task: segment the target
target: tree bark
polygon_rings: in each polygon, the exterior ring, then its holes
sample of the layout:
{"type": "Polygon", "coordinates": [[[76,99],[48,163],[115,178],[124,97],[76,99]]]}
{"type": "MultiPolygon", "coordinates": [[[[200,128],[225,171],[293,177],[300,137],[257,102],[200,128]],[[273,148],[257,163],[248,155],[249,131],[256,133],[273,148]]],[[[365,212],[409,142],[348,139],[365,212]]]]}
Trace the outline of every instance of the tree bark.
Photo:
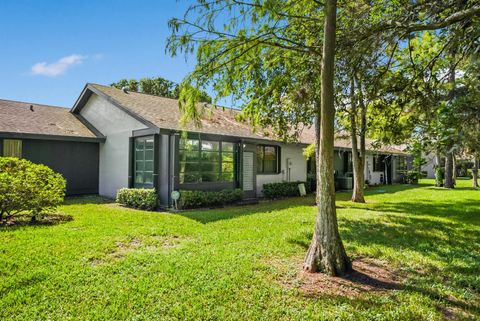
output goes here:
{"type": "Polygon", "coordinates": [[[452,154],[452,176],[453,184],[455,187],[456,183],[457,177],[456,159],[455,154],[452,154]]]}
{"type": "Polygon", "coordinates": [[[479,160],[478,162],[478,157],[475,155],[473,159],[472,177],[472,186],[476,189],[478,189],[478,166],[479,160]]]}
{"type": "Polygon", "coordinates": [[[441,167],[441,157],[438,151],[435,154],[435,164],[434,168],[435,172],[435,183],[436,187],[442,187],[443,185],[443,180],[441,180],[437,177],[439,168],[441,167]]]}
{"type": "Polygon", "coordinates": [[[351,263],[347,256],[339,233],[336,213],[334,181],[334,116],[335,112],[334,105],[334,70],[336,19],[336,0],[325,0],[325,19],[323,52],[321,93],[320,124],[319,168],[317,197],[319,201],[318,210],[312,242],[305,258],[304,269],[309,272],[321,271],[330,275],[343,275],[351,269],[351,263]]]}
{"type": "Polygon", "coordinates": [[[453,189],[454,187],[453,174],[453,153],[449,151],[446,156],[445,161],[445,174],[444,187],[447,188],[453,189]]]}
{"type": "MultiPolygon", "coordinates": [[[[359,135],[357,128],[357,102],[355,98],[355,77],[352,77],[351,82],[351,87],[350,98],[351,102],[350,123],[350,132],[352,147],[353,178],[354,182],[353,187],[353,191],[351,200],[352,202],[365,203],[364,194],[364,186],[365,182],[364,175],[364,152],[360,151],[359,152],[357,136],[359,135]]],[[[364,142],[365,134],[361,130],[360,135],[361,142],[360,143],[362,149],[362,138],[363,140],[363,150],[365,149],[364,142]]],[[[366,117],[363,117],[363,108],[362,110],[361,125],[363,130],[366,117]]],[[[361,88],[357,88],[357,92],[361,90],[361,88]]]]}

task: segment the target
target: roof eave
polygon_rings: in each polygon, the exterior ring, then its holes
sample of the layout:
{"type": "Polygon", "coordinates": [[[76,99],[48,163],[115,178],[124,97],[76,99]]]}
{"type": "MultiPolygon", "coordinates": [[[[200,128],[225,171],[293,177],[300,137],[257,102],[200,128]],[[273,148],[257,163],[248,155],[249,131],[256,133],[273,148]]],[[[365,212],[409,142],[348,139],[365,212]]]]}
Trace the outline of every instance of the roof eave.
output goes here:
{"type": "Polygon", "coordinates": [[[82,136],[60,135],[38,134],[32,133],[8,132],[0,132],[0,137],[5,138],[27,139],[50,140],[70,141],[83,142],[94,142],[98,143],[107,141],[105,137],[88,137],[82,136]]]}

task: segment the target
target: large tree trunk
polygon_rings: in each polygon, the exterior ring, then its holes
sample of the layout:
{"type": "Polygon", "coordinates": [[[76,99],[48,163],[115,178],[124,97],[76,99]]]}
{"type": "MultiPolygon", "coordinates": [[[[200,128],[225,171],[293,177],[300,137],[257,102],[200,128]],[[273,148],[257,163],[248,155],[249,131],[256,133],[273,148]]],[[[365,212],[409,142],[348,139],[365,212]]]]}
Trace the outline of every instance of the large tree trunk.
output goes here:
{"type": "MultiPolygon", "coordinates": [[[[355,98],[355,77],[352,77],[351,82],[351,89],[350,98],[351,102],[350,125],[351,132],[350,132],[352,147],[353,178],[354,182],[353,187],[352,202],[365,203],[364,194],[364,186],[365,182],[364,175],[364,153],[359,152],[357,140],[358,133],[357,126],[357,102],[355,98]]],[[[361,135],[361,139],[365,137],[363,132],[359,134],[361,135]]],[[[362,127],[364,126],[363,121],[364,121],[362,117],[362,127]]],[[[357,88],[357,91],[362,89],[361,88],[357,88]]]]}
{"type": "Polygon", "coordinates": [[[452,154],[452,178],[454,187],[456,185],[457,175],[457,165],[456,158],[455,154],[452,154]]]}
{"type": "Polygon", "coordinates": [[[439,169],[441,166],[441,157],[438,151],[435,154],[435,164],[434,168],[435,172],[435,183],[436,187],[442,187],[443,185],[443,179],[440,179],[438,175],[439,175],[439,169]]]}
{"type": "Polygon", "coordinates": [[[477,156],[475,155],[473,159],[472,177],[472,186],[477,189],[478,187],[478,164],[479,162],[477,156]]]}
{"type": "Polygon", "coordinates": [[[312,242],[305,258],[304,269],[309,272],[321,271],[331,275],[341,275],[351,270],[351,264],[347,256],[339,234],[336,214],[334,180],[334,168],[333,164],[334,156],[334,88],[333,84],[334,74],[335,41],[336,25],[336,0],[325,0],[325,20],[323,52],[321,94],[320,129],[319,162],[319,180],[317,194],[318,202],[318,210],[312,242]]]}
{"type": "Polygon", "coordinates": [[[454,188],[453,173],[453,154],[450,150],[446,155],[445,162],[445,176],[444,187],[446,188],[450,188],[450,189],[454,188]]]}

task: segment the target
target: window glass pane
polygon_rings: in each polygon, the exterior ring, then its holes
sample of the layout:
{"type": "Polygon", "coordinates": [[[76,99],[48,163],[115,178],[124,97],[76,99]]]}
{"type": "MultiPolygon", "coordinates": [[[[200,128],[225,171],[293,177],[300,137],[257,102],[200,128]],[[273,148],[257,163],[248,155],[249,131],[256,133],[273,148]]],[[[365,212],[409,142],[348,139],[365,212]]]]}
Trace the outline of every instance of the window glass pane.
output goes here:
{"type": "Polygon", "coordinates": [[[153,182],[153,173],[149,172],[144,172],[144,183],[147,184],[152,184],[153,182]]]}
{"type": "Polygon", "coordinates": [[[154,150],[154,139],[151,137],[139,137],[141,138],[136,138],[134,143],[135,149],[135,154],[134,181],[136,187],[141,187],[145,185],[153,185],[154,150]]]}
{"type": "Polygon", "coordinates": [[[277,159],[277,147],[273,146],[257,146],[257,172],[262,173],[276,173],[278,164],[277,159]]]}
{"type": "Polygon", "coordinates": [[[222,172],[232,172],[234,171],[234,167],[233,163],[222,163],[222,172]]]}
{"type": "Polygon", "coordinates": [[[234,176],[235,144],[227,142],[194,140],[187,140],[180,145],[185,149],[180,149],[179,156],[179,179],[180,183],[212,182],[223,181],[233,181],[234,176]],[[222,144],[222,154],[220,151],[220,144],[222,144]]]}
{"type": "Polygon", "coordinates": [[[276,171],[276,160],[264,160],[264,173],[275,173],[276,171]]]}
{"type": "Polygon", "coordinates": [[[223,152],[222,155],[222,161],[225,162],[233,162],[234,160],[234,153],[228,152],[223,152]]]}
{"type": "Polygon", "coordinates": [[[234,178],[234,173],[232,172],[222,172],[221,176],[221,180],[227,182],[233,182],[234,178]]]}
{"type": "Polygon", "coordinates": [[[144,170],[147,171],[153,172],[153,169],[154,165],[153,161],[146,161],[145,163],[144,170]]]}
{"type": "Polygon", "coordinates": [[[200,167],[200,164],[196,162],[180,162],[180,172],[185,173],[192,172],[196,172],[200,170],[199,165],[200,167]]]}
{"type": "Polygon", "coordinates": [[[153,161],[154,155],[154,154],[153,150],[145,150],[145,160],[149,160],[153,161]]]}
{"type": "Polygon", "coordinates": [[[199,153],[198,151],[191,151],[181,150],[179,154],[179,157],[181,161],[198,161],[200,160],[199,153]]]}
{"type": "Polygon", "coordinates": [[[202,141],[202,151],[218,151],[219,149],[219,142],[213,141],[202,141]]]}
{"type": "Polygon", "coordinates": [[[218,181],[219,175],[218,173],[202,173],[202,182],[213,182],[218,181]]]}
{"type": "Polygon", "coordinates": [[[153,150],[154,146],[154,142],[153,139],[146,139],[145,142],[145,148],[149,150],[153,150]]]}
{"type": "Polygon", "coordinates": [[[5,139],[3,142],[3,156],[6,157],[14,157],[21,158],[22,156],[22,141],[20,140],[5,139]]]}
{"type": "Polygon", "coordinates": [[[199,148],[199,142],[198,140],[190,139],[184,140],[186,139],[180,139],[180,149],[191,150],[198,150],[199,148]]]}
{"type": "Polygon", "coordinates": [[[263,171],[263,146],[257,146],[257,172],[262,173],[263,171]]]}
{"type": "Polygon", "coordinates": [[[135,170],[138,171],[143,171],[144,169],[144,162],[142,161],[136,161],[135,164],[135,170]]]}
{"type": "Polygon", "coordinates": [[[222,142],[222,151],[228,151],[233,152],[234,148],[234,144],[229,142],[222,142]]]}
{"type": "Polygon", "coordinates": [[[220,156],[218,151],[216,152],[202,152],[201,158],[202,156],[202,161],[210,162],[215,161],[215,162],[220,161],[220,156]]]}
{"type": "Polygon", "coordinates": [[[180,183],[188,183],[199,182],[201,176],[200,175],[198,172],[192,172],[188,173],[180,173],[180,183]]]}
{"type": "Polygon", "coordinates": [[[200,166],[200,171],[205,172],[216,172],[218,173],[220,169],[220,163],[216,162],[202,162],[200,166]]]}

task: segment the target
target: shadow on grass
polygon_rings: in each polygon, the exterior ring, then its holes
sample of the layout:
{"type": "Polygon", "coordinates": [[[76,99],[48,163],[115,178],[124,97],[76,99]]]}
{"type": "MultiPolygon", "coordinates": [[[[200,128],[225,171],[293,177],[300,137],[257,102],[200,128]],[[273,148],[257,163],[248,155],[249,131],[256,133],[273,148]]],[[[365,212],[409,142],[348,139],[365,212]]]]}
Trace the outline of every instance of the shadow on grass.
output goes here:
{"type": "MultiPolygon", "coordinates": [[[[480,252],[478,248],[480,241],[479,229],[474,226],[460,222],[447,222],[431,218],[408,215],[386,214],[380,218],[366,219],[343,219],[339,222],[342,238],[348,246],[367,248],[379,252],[373,255],[378,258],[383,249],[390,252],[400,253],[414,253],[427,259],[439,262],[434,265],[423,263],[421,271],[410,270],[406,272],[408,281],[404,288],[408,292],[417,292],[430,298],[461,309],[478,314],[480,313],[480,301],[467,298],[480,295],[480,280],[478,276],[480,269],[480,252]],[[452,291],[456,295],[451,295],[452,291]]],[[[300,247],[307,251],[312,235],[309,231],[287,241],[300,247]]],[[[410,262],[400,262],[400,265],[408,267],[410,262]]],[[[463,219],[460,214],[459,219],[463,219]]]]}
{"type": "Polygon", "coordinates": [[[115,202],[115,200],[108,198],[96,195],[90,195],[88,196],[70,196],[66,197],[64,202],[63,205],[71,205],[90,204],[102,204],[111,203],[115,202]]]}
{"type": "Polygon", "coordinates": [[[223,208],[210,209],[194,210],[183,211],[176,214],[196,221],[205,224],[212,223],[217,221],[233,219],[244,216],[254,215],[261,213],[268,213],[274,211],[279,211],[300,206],[314,206],[314,195],[310,195],[305,197],[298,197],[272,201],[262,201],[258,204],[253,205],[235,206],[227,206],[223,208]]]}
{"type": "Polygon", "coordinates": [[[436,200],[434,201],[425,199],[423,200],[396,202],[385,201],[377,203],[372,203],[368,204],[368,207],[363,204],[351,203],[346,207],[350,208],[373,211],[386,212],[402,213],[414,215],[426,215],[434,217],[445,218],[454,220],[458,222],[480,225],[480,200],[470,199],[447,201],[436,200]]]}
{"type": "Polygon", "coordinates": [[[43,214],[40,219],[32,220],[31,215],[24,214],[20,214],[16,215],[8,220],[0,223],[0,230],[11,230],[20,227],[29,226],[33,227],[44,226],[48,226],[55,225],[71,221],[74,219],[71,215],[61,214],[43,214]]]}

